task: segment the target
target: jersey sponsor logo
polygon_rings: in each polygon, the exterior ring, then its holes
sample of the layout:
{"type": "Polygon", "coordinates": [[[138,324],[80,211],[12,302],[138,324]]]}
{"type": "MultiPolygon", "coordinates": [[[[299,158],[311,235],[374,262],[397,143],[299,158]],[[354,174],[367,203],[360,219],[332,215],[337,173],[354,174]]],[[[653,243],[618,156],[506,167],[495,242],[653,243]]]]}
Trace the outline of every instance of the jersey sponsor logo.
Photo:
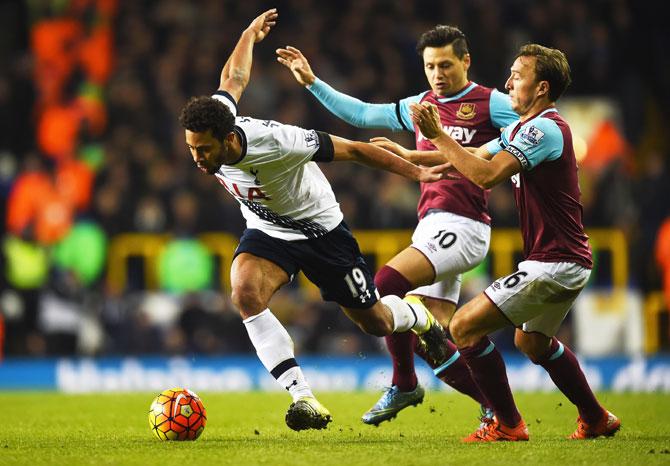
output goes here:
{"type": "MultiPolygon", "coordinates": [[[[251,201],[264,200],[269,201],[273,199],[259,187],[250,187],[249,188],[230,182],[230,186],[223,178],[217,176],[216,179],[228,192],[236,198],[251,201]]],[[[258,186],[259,183],[257,177],[254,181],[258,186]]]]}
{"type": "MultiPolygon", "coordinates": [[[[456,126],[443,126],[443,130],[453,139],[463,144],[467,144],[471,143],[473,139],[477,132],[477,129],[473,129],[456,126]]],[[[424,140],[428,140],[421,133],[417,131],[419,136],[417,142],[424,140]]]]}
{"type": "Polygon", "coordinates": [[[520,134],[519,137],[526,142],[532,145],[537,145],[544,136],[544,132],[543,132],[536,127],[532,125],[531,126],[525,127],[520,134]]]}
{"type": "Polygon", "coordinates": [[[476,104],[472,103],[461,103],[457,112],[456,115],[459,119],[464,120],[469,120],[473,119],[476,115],[476,104]]]}

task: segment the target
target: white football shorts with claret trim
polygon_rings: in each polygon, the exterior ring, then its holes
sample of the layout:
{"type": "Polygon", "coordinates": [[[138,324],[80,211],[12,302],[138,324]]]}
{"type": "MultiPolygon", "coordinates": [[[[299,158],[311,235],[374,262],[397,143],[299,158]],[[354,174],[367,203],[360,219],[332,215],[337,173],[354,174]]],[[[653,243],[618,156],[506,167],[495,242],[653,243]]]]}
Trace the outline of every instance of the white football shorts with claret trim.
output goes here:
{"type": "Polygon", "coordinates": [[[575,263],[561,262],[552,263],[528,260],[519,263],[517,271],[509,275],[496,280],[484,292],[487,296],[516,327],[520,327],[527,332],[538,332],[550,337],[555,335],[578,295],[588,282],[591,270],[575,263]]]}
{"type": "Polygon", "coordinates": [[[472,269],[484,260],[489,248],[491,229],[487,224],[445,211],[431,212],[422,218],[418,224],[412,236],[412,247],[423,253],[433,266],[435,273],[435,282],[431,285],[420,287],[408,293],[413,295],[424,296],[458,303],[461,285],[461,274],[472,269]]]}

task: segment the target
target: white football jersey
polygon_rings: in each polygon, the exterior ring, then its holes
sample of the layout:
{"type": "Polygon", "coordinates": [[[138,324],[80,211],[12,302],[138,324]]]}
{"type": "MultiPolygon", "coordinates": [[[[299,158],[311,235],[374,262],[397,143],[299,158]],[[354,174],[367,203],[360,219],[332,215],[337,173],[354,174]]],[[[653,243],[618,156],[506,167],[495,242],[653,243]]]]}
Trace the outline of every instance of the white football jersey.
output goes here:
{"type": "Polygon", "coordinates": [[[342,223],[343,216],[330,184],[315,162],[315,155],[323,154],[323,161],[332,160],[332,144],[327,134],[270,121],[237,116],[236,102],[227,92],[217,92],[213,97],[226,105],[236,117],[235,129],[242,142],[242,153],[239,159],[231,164],[224,164],[215,175],[217,179],[238,201],[248,228],[258,229],[273,237],[290,241],[321,237],[342,223]]]}

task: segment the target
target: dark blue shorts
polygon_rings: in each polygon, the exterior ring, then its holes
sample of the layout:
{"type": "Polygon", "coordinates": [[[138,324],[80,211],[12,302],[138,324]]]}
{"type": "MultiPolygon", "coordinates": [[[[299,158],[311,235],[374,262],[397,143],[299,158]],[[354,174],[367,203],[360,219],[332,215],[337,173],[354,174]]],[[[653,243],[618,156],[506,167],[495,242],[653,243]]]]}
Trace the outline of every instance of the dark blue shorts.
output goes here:
{"type": "Polygon", "coordinates": [[[248,253],[269,260],[283,269],[291,278],[301,270],[310,281],[319,287],[323,300],[334,301],[344,307],[368,309],[378,301],[378,293],[374,284],[373,275],[361,254],[358,244],[346,224],[342,222],[333,230],[320,238],[292,241],[288,241],[272,237],[257,229],[246,229],[235,252],[235,256],[241,253],[248,253]]]}

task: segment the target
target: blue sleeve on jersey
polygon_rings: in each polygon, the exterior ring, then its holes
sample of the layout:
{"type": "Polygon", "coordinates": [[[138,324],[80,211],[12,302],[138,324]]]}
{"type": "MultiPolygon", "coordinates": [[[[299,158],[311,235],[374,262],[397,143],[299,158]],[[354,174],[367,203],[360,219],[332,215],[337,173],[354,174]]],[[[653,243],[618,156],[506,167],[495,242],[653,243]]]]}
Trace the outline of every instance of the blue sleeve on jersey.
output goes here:
{"type": "Polygon", "coordinates": [[[488,152],[492,155],[494,155],[506,148],[509,143],[509,136],[512,129],[514,125],[512,124],[505,128],[499,137],[490,141],[486,144],[486,148],[488,152]]]}
{"type": "Polygon", "coordinates": [[[494,88],[490,95],[489,107],[490,111],[490,118],[494,127],[499,128],[504,128],[516,121],[520,118],[512,109],[509,95],[501,92],[494,88]]]}
{"type": "Polygon", "coordinates": [[[486,148],[488,152],[492,155],[494,155],[503,150],[502,142],[501,137],[495,139],[490,141],[486,144],[486,148]]]}
{"type": "Polygon", "coordinates": [[[318,99],[321,104],[338,117],[350,124],[360,128],[385,128],[395,130],[400,130],[405,129],[399,119],[399,113],[397,109],[398,104],[370,104],[337,91],[321,80],[317,78],[311,86],[308,86],[309,91],[318,99]]]}
{"type": "Polygon", "coordinates": [[[405,98],[399,101],[398,105],[400,120],[403,125],[407,131],[414,132],[414,125],[411,119],[411,115],[410,106],[412,103],[416,103],[420,102],[423,97],[428,91],[425,91],[420,94],[413,96],[405,98]]]}
{"type": "Polygon", "coordinates": [[[552,120],[540,117],[532,120],[522,125],[512,141],[504,149],[516,156],[519,160],[524,170],[529,170],[535,167],[542,162],[556,160],[562,155],[563,149],[563,135],[557,124],[552,120]]]}

